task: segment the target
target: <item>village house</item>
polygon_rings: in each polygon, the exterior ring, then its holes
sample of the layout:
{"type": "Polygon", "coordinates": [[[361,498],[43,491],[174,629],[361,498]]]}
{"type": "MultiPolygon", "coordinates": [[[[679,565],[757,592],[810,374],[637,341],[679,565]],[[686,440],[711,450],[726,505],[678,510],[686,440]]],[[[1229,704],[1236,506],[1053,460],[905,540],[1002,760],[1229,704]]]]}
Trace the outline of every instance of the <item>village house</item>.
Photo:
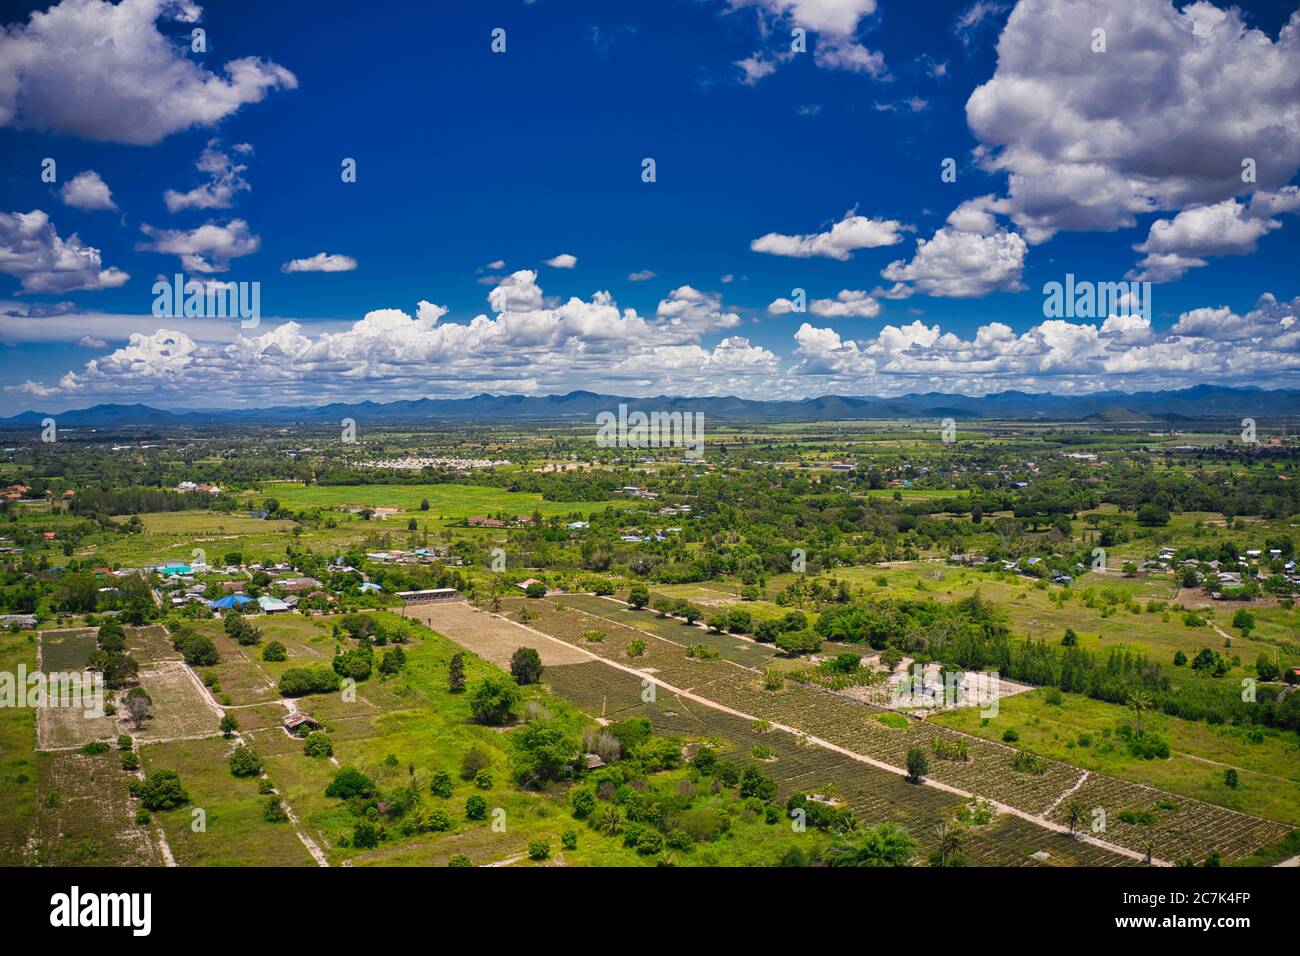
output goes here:
{"type": "Polygon", "coordinates": [[[320,588],[322,585],[320,581],[310,577],[295,577],[280,580],[275,582],[275,586],[288,593],[308,592],[320,588]]]}
{"type": "Polygon", "coordinates": [[[301,736],[311,731],[316,730],[319,726],[318,722],[308,714],[295,710],[283,718],[283,727],[288,734],[295,736],[301,736]]]}

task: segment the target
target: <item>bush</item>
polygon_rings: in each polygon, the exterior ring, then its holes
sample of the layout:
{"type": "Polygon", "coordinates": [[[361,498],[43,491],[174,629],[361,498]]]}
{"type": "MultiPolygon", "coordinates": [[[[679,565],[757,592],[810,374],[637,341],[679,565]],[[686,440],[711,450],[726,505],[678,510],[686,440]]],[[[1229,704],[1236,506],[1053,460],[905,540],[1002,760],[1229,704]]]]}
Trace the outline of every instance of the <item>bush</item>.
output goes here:
{"type": "Polygon", "coordinates": [[[237,777],[246,777],[258,774],[261,770],[261,760],[251,749],[239,744],[229,758],[229,767],[231,774],[237,777]]]}
{"type": "Polygon", "coordinates": [[[639,855],[653,855],[661,852],[664,845],[664,838],[657,829],[646,828],[640,834],[636,842],[636,848],[639,855]]]}
{"type": "Polygon", "coordinates": [[[219,655],[216,647],[212,640],[206,636],[195,634],[189,634],[179,641],[177,648],[181,653],[186,663],[195,666],[207,666],[214,665],[219,662],[219,655]]]}
{"type": "Polygon", "coordinates": [[[570,803],[575,819],[587,819],[596,808],[596,798],[594,793],[588,786],[574,789],[570,796],[570,803]]]}
{"type": "Polygon", "coordinates": [[[686,851],[691,849],[693,841],[689,833],[679,827],[670,831],[665,838],[665,845],[671,849],[686,851]]]}
{"type": "Polygon", "coordinates": [[[474,794],[467,799],[465,806],[465,811],[467,819],[472,820],[482,820],[486,818],[488,808],[486,800],[480,795],[474,794]]]}
{"type": "Polygon", "coordinates": [[[364,820],[355,827],[351,842],[352,846],[359,849],[374,848],[378,846],[380,838],[379,830],[371,823],[364,820]]]}
{"type": "Polygon", "coordinates": [[[127,734],[120,734],[117,739],[117,745],[119,750],[124,751],[129,751],[133,749],[133,740],[131,736],[127,734]]]}
{"type": "Polygon", "coordinates": [[[1012,767],[1016,771],[1040,776],[1046,773],[1047,763],[1041,758],[1020,750],[1013,759],[1012,767]]]}
{"type": "Polygon", "coordinates": [[[770,800],[775,796],[777,788],[775,781],[768,777],[757,768],[748,766],[743,772],[740,779],[739,794],[742,798],[755,797],[764,801],[770,800]]]}
{"type": "Polygon", "coordinates": [[[264,648],[262,654],[263,661],[270,662],[282,662],[288,659],[287,649],[283,643],[279,641],[270,641],[264,648]]]}
{"type": "Polygon", "coordinates": [[[629,642],[626,648],[626,653],[631,657],[639,657],[645,654],[647,647],[647,642],[641,638],[636,638],[629,642]]]}
{"type": "Polygon", "coordinates": [[[332,738],[326,733],[317,731],[308,734],[304,742],[303,753],[309,757],[329,757],[333,755],[332,738]]]}
{"type": "Polygon", "coordinates": [[[189,796],[183,788],[178,775],[175,771],[160,769],[150,772],[144,782],[139,785],[136,791],[144,808],[150,811],[157,811],[175,808],[189,802],[189,796]]]}
{"type": "Polygon", "coordinates": [[[551,851],[549,842],[544,840],[535,840],[529,842],[528,849],[528,854],[530,859],[538,861],[548,859],[551,851]]]}
{"type": "Polygon", "coordinates": [[[315,665],[304,668],[293,668],[285,671],[277,684],[281,696],[294,698],[316,693],[327,693],[337,691],[341,682],[340,675],[330,668],[323,665],[315,665]]]}
{"type": "Polygon", "coordinates": [[[139,756],[133,751],[121,752],[120,758],[122,770],[130,772],[136,772],[139,768],[139,756]]]}
{"type": "Polygon", "coordinates": [[[462,759],[460,774],[462,780],[471,781],[479,771],[491,765],[490,756],[480,747],[473,745],[467,750],[462,759]]]}
{"type": "Polygon", "coordinates": [[[791,657],[807,653],[816,653],[821,648],[822,638],[818,633],[810,629],[805,629],[783,632],[776,640],[777,647],[791,657]]]}
{"type": "Polygon", "coordinates": [[[513,653],[510,663],[510,670],[511,674],[519,685],[526,685],[538,682],[543,672],[543,667],[538,653],[534,648],[520,647],[513,653]]]}
{"type": "Polygon", "coordinates": [[[1013,728],[1007,728],[1002,735],[1002,740],[1007,743],[1014,743],[1019,741],[1020,737],[1018,731],[1013,728]]]}
{"type": "Polygon", "coordinates": [[[534,599],[538,599],[544,597],[547,592],[547,586],[543,583],[539,582],[535,582],[528,585],[525,589],[525,594],[527,598],[534,599]]]}
{"type": "Polygon", "coordinates": [[[563,832],[561,839],[562,848],[568,850],[573,850],[577,849],[578,843],[578,833],[574,830],[570,829],[563,832]]]}
{"type": "Polygon", "coordinates": [[[406,663],[406,654],[400,646],[395,646],[385,650],[379,666],[379,673],[390,676],[399,673],[406,663]]]}
{"type": "Polygon", "coordinates": [[[461,868],[472,867],[472,863],[468,857],[462,854],[456,854],[450,858],[447,865],[452,868],[461,868]]]}
{"type": "Polygon", "coordinates": [[[482,723],[490,725],[501,725],[513,717],[521,698],[518,686],[513,680],[488,675],[473,691],[470,700],[470,707],[475,719],[482,723]]]}
{"type": "Polygon", "coordinates": [[[918,748],[910,748],[906,755],[907,779],[913,783],[919,783],[928,772],[928,760],[924,751],[918,748]]]}
{"type": "Polygon", "coordinates": [[[374,796],[376,792],[374,783],[371,779],[357,769],[350,767],[346,767],[339,770],[332,781],[326,789],[325,796],[345,800],[355,797],[369,798],[374,796]]]}
{"type": "Polygon", "coordinates": [[[428,814],[427,821],[427,827],[432,832],[444,832],[450,830],[453,824],[448,814],[441,809],[434,809],[428,814]]]}
{"type": "Polygon", "coordinates": [[[492,774],[488,769],[479,770],[474,779],[474,783],[477,788],[481,790],[488,790],[492,789],[494,783],[492,774]]]}
{"type": "Polygon", "coordinates": [[[289,820],[287,812],[280,798],[275,796],[270,796],[265,802],[263,806],[263,818],[266,822],[273,823],[283,822],[289,820]]]}
{"type": "Polygon", "coordinates": [[[430,792],[435,796],[445,799],[451,797],[453,790],[453,782],[450,774],[443,770],[439,770],[433,774],[430,785],[430,792]]]}

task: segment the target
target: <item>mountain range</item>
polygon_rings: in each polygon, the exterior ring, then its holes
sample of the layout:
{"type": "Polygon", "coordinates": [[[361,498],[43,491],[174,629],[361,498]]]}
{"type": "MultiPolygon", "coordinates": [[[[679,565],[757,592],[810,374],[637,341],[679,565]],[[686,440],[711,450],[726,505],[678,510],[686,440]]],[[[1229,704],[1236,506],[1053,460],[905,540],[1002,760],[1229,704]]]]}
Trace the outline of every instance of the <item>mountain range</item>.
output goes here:
{"type": "Polygon", "coordinates": [[[358,424],[380,424],[592,420],[600,411],[616,411],[619,404],[627,404],[629,411],[702,412],[707,420],[742,421],[815,421],[959,418],[1088,421],[1111,424],[1176,422],[1197,419],[1300,415],[1300,390],[1272,390],[1201,385],[1179,390],[1127,393],[1110,391],[1071,396],[1012,391],[976,396],[930,392],[889,398],[830,395],[799,400],[753,400],[734,397],[622,397],[583,391],[543,396],[481,394],[470,398],[412,400],[217,410],[163,410],[140,404],[104,404],[56,413],[28,411],[0,420],[0,427],[40,427],[43,418],[53,417],[61,428],[90,427],[326,424],[352,417],[358,424]]]}

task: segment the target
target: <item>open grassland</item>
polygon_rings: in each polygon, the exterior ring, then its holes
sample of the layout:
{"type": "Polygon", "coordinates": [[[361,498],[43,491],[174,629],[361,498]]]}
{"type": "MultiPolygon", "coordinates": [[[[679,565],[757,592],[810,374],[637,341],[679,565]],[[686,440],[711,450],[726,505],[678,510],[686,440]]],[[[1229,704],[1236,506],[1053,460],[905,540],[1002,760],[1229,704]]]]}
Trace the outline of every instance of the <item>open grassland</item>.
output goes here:
{"type": "MultiPolygon", "coordinates": [[[[0,836],[0,865],[11,866],[27,862],[28,842],[31,834],[38,795],[39,767],[45,759],[36,753],[37,745],[35,714],[28,707],[1,707],[0,712],[0,836]]],[[[29,671],[35,671],[37,662],[37,649],[35,633],[29,631],[17,633],[0,632],[0,672],[15,674],[20,665],[29,671]]]]}
{"type": "Polygon", "coordinates": [[[541,494],[509,491],[494,487],[463,484],[389,485],[307,485],[271,482],[264,485],[260,495],[274,498],[291,510],[383,507],[435,517],[454,519],[498,513],[530,516],[536,509],[545,517],[553,515],[586,514],[595,509],[605,507],[604,503],[552,502],[543,500],[541,494]],[[427,513],[419,511],[421,500],[428,500],[430,506],[427,513]]]}
{"type": "MultiPolygon", "coordinates": [[[[212,535],[214,541],[222,540],[221,536],[287,532],[295,523],[288,520],[254,518],[245,513],[199,510],[187,511],[143,513],[140,517],[146,535],[186,535],[188,540],[195,540],[192,536],[212,535]]],[[[221,556],[215,553],[209,557],[212,563],[219,561],[221,556]]],[[[126,518],[118,518],[118,522],[125,523],[126,518]]]]}
{"type": "Polygon", "coordinates": [[[263,865],[282,866],[313,865],[313,861],[288,822],[270,823],[262,819],[262,805],[267,797],[259,796],[256,778],[236,778],[229,772],[227,760],[234,743],[219,737],[196,740],[178,740],[141,746],[141,754],[145,770],[162,769],[176,770],[191,801],[188,805],[156,813],[178,865],[263,865]],[[196,823],[196,811],[202,811],[202,828],[196,823]]]}

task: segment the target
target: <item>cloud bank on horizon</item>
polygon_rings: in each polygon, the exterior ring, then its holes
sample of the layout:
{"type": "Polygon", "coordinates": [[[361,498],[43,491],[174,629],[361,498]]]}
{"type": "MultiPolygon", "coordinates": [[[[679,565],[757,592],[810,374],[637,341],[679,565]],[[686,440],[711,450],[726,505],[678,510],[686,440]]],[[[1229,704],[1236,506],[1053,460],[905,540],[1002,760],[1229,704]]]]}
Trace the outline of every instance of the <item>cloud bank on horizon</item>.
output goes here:
{"type": "MultiPolygon", "coordinates": [[[[78,406],[106,400],[209,407],[570,391],[789,398],[841,394],[1135,391],[1203,384],[1300,385],[1295,219],[1300,205],[1300,9],[1280,12],[1268,30],[1255,9],[1161,0],[1027,0],[954,6],[947,36],[908,29],[905,5],[878,0],[721,0],[684,6],[673,15],[698,16],[720,36],[675,62],[699,97],[729,96],[739,145],[769,144],[774,190],[743,190],[747,208],[723,215],[678,179],[693,132],[662,133],[656,176],[644,178],[639,141],[624,185],[601,179],[604,161],[580,149],[581,203],[564,216],[539,215],[547,190],[524,161],[501,197],[499,159],[479,157],[483,180],[455,185],[482,205],[481,225],[446,215],[447,191],[400,180],[370,146],[301,152],[318,130],[293,101],[323,83],[320,55],[276,41],[278,64],[259,52],[255,24],[233,35],[187,0],[64,0],[0,31],[0,136],[17,207],[0,215],[0,346],[14,353],[0,376],[6,408],[78,406]],[[772,104],[790,107],[783,124],[817,123],[820,137],[889,131],[931,162],[907,177],[865,184],[855,174],[828,175],[798,139],[772,144],[772,104]],[[213,315],[151,313],[151,286],[180,272],[206,290],[231,290],[250,279],[266,285],[261,301],[284,303],[252,328],[213,315]],[[1144,313],[1121,294],[1104,310],[1049,314],[1039,289],[1069,272],[1117,285],[1149,283],[1144,313]],[[663,196],[667,231],[610,209],[663,196]],[[329,233],[318,227],[317,206],[341,210],[329,233]],[[463,249],[482,267],[443,267],[463,249]]],[[[601,31],[587,23],[598,8],[575,15],[575,35],[605,72],[647,40],[627,10],[601,31]]],[[[529,151],[564,151],[564,127],[582,118],[558,102],[542,126],[528,126],[529,151]]],[[[389,85],[360,91],[332,117],[346,131],[349,110],[403,96],[389,85]]],[[[467,70],[501,70],[484,43],[467,70]]],[[[610,118],[612,138],[636,132],[610,118]]],[[[487,82],[526,84],[527,72],[487,82]]]]}

